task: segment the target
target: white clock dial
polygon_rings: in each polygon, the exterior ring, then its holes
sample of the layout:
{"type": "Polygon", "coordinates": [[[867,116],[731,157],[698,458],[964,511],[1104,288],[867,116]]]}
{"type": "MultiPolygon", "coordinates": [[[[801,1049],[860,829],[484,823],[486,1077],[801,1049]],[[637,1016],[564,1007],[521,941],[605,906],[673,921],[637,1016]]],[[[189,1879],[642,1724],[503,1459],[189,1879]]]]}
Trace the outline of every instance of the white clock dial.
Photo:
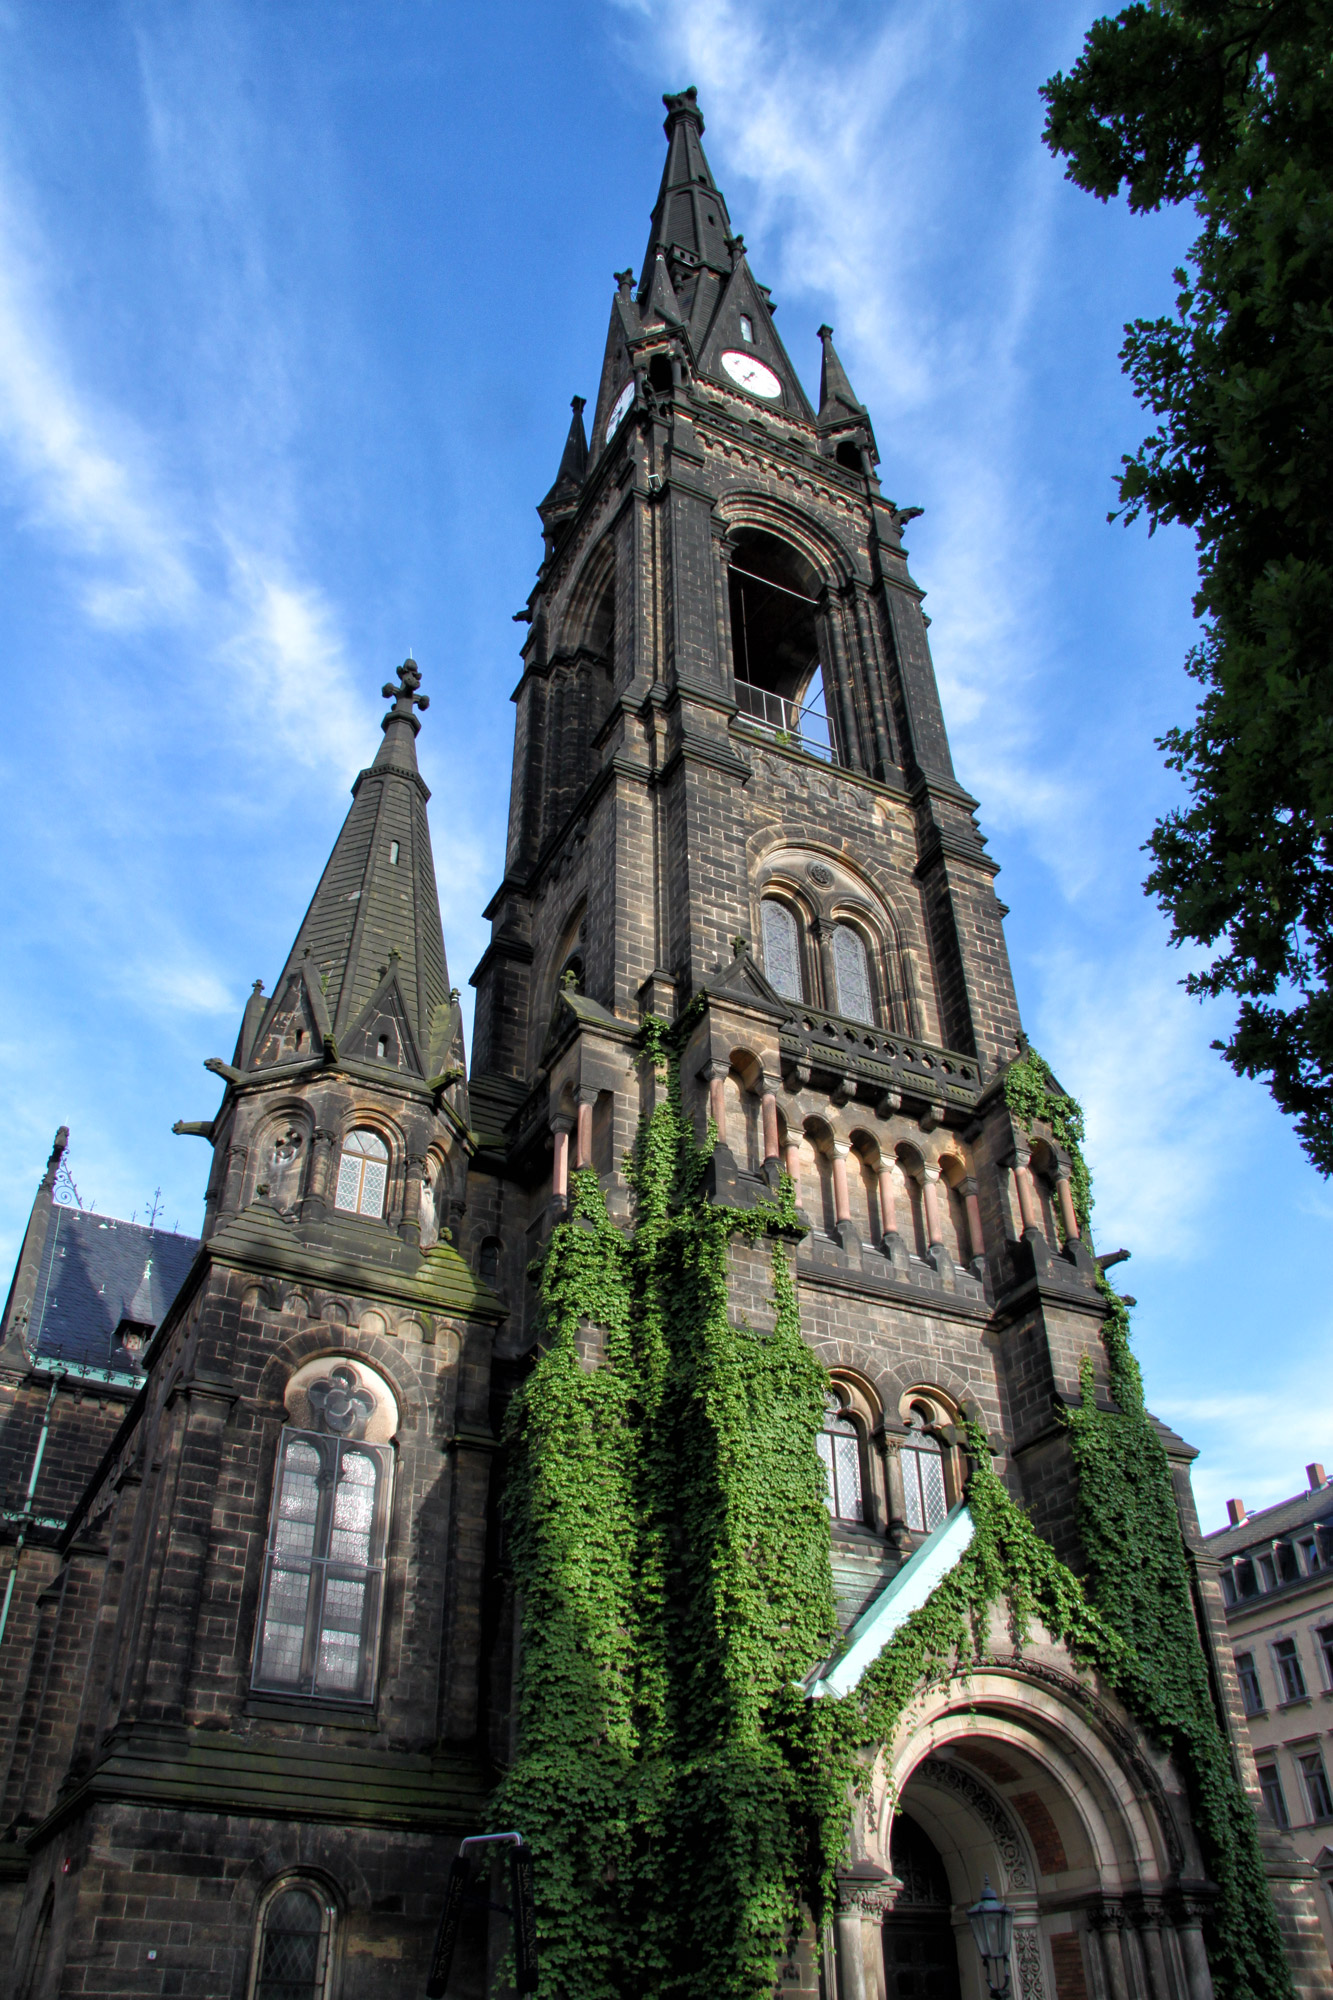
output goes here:
{"type": "Polygon", "coordinates": [[[775,399],[781,395],[781,381],[769,368],[753,356],[740,351],[730,350],[721,355],[721,365],[731,379],[748,392],[760,398],[775,399]]]}
{"type": "Polygon", "coordinates": [[[609,443],[633,403],[635,392],[635,384],[632,378],[622,389],[611,411],[604,431],[604,443],[609,443]]]}

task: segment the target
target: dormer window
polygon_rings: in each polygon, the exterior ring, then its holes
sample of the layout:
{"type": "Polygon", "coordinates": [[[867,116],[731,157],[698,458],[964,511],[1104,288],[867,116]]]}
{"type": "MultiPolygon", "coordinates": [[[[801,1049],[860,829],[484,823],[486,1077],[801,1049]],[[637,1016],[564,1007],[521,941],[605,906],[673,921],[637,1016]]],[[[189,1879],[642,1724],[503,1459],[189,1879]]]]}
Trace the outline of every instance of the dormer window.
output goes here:
{"type": "Polygon", "coordinates": [[[373,1131],[357,1128],[344,1138],[334,1206],[341,1212],[379,1219],[383,1214],[389,1155],[384,1141],[373,1131]]]}
{"type": "Polygon", "coordinates": [[[745,315],[740,315],[740,332],[742,340],[748,343],[753,343],[754,336],[752,319],[745,315]]]}
{"type": "Polygon", "coordinates": [[[400,850],[400,844],[396,841],[390,842],[389,857],[390,865],[394,866],[398,865],[400,850]]]}
{"type": "Polygon", "coordinates": [[[377,1037],[376,1054],[378,1060],[383,1061],[388,1060],[388,1038],[384,1035],[377,1037]]]}

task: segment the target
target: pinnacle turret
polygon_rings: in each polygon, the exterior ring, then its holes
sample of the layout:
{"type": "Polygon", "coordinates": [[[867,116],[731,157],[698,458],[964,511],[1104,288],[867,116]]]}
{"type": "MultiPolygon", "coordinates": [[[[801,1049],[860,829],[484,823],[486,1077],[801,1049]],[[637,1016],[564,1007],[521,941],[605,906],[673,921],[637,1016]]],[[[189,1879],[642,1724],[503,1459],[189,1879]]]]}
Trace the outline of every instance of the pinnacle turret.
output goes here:
{"type": "Polygon", "coordinates": [[[361,772],[352,787],[353,801],[279,979],[251,1041],[245,1065],[253,1071],[304,1055],[326,1054],[379,1062],[427,1076],[432,1055],[456,1037],[426,809],[429,792],[417,769],[415,740],[421,726],[418,713],[428,706],[417,663],[409,656],[382,691],[393,704],[382,721],[383,741],[372,764],[361,772]]]}
{"type": "Polygon", "coordinates": [[[576,512],[586,476],[589,455],[583,417],[586,404],[584,397],[574,396],[571,401],[571,420],[556,479],[537,509],[545,529],[550,536],[576,512]]]}
{"type": "Polygon", "coordinates": [[[818,424],[820,432],[826,436],[863,434],[873,460],[878,458],[869,412],[856,396],[833,343],[833,328],[824,323],[817,331],[822,347],[821,379],[818,424]]]}

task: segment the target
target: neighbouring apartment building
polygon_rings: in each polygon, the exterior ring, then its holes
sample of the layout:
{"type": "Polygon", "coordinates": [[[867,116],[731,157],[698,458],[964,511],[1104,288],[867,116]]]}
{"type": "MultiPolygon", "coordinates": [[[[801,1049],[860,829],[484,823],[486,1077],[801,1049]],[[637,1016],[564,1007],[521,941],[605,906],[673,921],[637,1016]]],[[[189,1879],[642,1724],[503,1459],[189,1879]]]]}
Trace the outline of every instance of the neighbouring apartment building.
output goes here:
{"type": "Polygon", "coordinates": [[[1250,1516],[1239,1498],[1228,1500],[1229,1526],[1204,1538],[1217,1563],[1242,1700],[1263,1794],[1276,1825],[1288,1831],[1301,1854],[1318,1868],[1324,1885],[1319,1917],[1333,1958],[1333,1486],[1320,1463],[1307,1466],[1307,1491],[1250,1516]]]}

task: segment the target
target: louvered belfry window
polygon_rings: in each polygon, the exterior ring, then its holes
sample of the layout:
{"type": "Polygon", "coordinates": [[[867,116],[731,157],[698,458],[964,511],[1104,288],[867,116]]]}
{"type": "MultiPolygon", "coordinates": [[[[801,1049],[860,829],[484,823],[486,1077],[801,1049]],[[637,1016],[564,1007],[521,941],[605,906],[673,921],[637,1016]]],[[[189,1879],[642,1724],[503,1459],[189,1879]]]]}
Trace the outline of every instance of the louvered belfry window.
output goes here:
{"type": "Polygon", "coordinates": [[[799,929],[795,915],[784,904],[765,898],[761,907],[765,975],[776,992],[784,998],[800,1002],[804,998],[801,968],[799,929]]]}
{"type": "Polygon", "coordinates": [[[826,1503],[833,1519],[860,1522],[864,1515],[861,1468],[860,1441],[854,1424],[837,1398],[827,1401],[824,1425],[816,1441],[826,1480],[826,1503]]]}
{"type": "Polygon", "coordinates": [[[340,1160],[335,1205],[338,1210],[377,1219],[382,1216],[387,1182],[389,1154],[384,1141],[374,1131],[356,1128],[345,1136],[340,1160]]]}
{"type": "Polygon", "coordinates": [[[366,1702],[374,1699],[392,1470],[392,1455],[386,1447],[288,1428],[282,1435],[275,1483],[253,1683],[257,1689],[308,1697],[366,1702]]]}
{"type": "Polygon", "coordinates": [[[948,1510],[941,1444],[922,1427],[920,1418],[914,1415],[900,1452],[904,1486],[906,1520],[909,1528],[918,1532],[931,1532],[943,1523],[948,1510]]]}

